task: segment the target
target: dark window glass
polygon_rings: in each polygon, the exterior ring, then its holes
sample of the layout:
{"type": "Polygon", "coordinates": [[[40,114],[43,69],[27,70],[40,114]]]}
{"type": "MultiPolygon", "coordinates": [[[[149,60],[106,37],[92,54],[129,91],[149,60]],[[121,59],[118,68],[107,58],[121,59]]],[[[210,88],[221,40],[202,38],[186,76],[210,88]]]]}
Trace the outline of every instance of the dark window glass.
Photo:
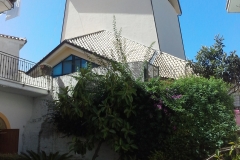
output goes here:
{"type": "Polygon", "coordinates": [[[63,61],[69,60],[73,60],[72,59],[73,56],[70,56],[68,57],[63,61]]]}
{"type": "Polygon", "coordinates": [[[81,67],[81,62],[80,64],[81,60],[80,59],[76,59],[78,60],[75,60],[74,72],[80,71],[79,70],[81,67]]]}
{"type": "Polygon", "coordinates": [[[62,75],[62,63],[60,63],[54,67],[53,68],[53,76],[56,77],[54,76],[58,76],[62,75]]]}
{"type": "Polygon", "coordinates": [[[92,68],[95,68],[100,66],[94,63],[92,63],[92,68]]]}
{"type": "MultiPolygon", "coordinates": [[[[79,71],[80,68],[87,68],[88,66],[89,61],[88,63],[88,61],[79,57],[72,55],[68,57],[54,67],[53,68],[53,77],[55,77],[63,75],[68,74],[79,71]]],[[[92,68],[96,67],[100,66],[94,63],[90,63],[92,64],[92,68]]]]}
{"type": "Polygon", "coordinates": [[[67,74],[72,73],[72,61],[67,61],[63,62],[63,74],[67,74]]]}
{"type": "Polygon", "coordinates": [[[87,68],[87,61],[83,59],[81,59],[81,68],[87,68]]]}

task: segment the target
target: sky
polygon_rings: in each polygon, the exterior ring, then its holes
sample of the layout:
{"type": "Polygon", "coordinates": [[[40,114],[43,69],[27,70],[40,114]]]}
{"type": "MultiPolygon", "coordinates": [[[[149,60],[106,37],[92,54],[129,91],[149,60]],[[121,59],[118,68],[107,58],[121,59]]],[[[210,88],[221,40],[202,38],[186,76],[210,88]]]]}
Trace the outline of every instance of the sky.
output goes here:
{"type": "MultiPolygon", "coordinates": [[[[238,55],[240,56],[240,13],[227,13],[226,8],[226,0],[195,0],[191,1],[187,0],[180,0],[182,14],[179,18],[185,52],[186,58],[190,60],[194,58],[202,46],[211,46],[214,42],[214,37],[219,34],[224,37],[225,50],[228,54],[231,51],[236,50],[238,55]]],[[[5,15],[0,15],[0,34],[4,34],[26,38],[28,42],[20,51],[20,57],[37,63],[40,60],[60,43],[61,34],[64,11],[65,4],[65,0],[21,0],[21,6],[20,15],[12,20],[5,21],[5,15]]]]}

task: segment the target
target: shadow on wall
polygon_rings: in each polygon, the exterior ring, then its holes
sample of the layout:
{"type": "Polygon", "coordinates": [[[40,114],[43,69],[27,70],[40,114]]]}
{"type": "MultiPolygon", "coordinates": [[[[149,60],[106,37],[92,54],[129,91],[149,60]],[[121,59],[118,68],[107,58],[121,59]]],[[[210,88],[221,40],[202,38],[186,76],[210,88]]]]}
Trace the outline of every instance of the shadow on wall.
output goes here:
{"type": "MultiPolygon", "coordinates": [[[[54,129],[54,125],[53,125],[46,120],[42,123],[41,128],[39,135],[38,146],[38,151],[44,151],[48,154],[51,152],[58,152],[61,154],[68,153],[69,151],[69,146],[72,140],[72,137],[67,137],[62,134],[58,132],[54,129]]],[[[98,160],[106,160],[110,159],[112,160],[116,160],[120,157],[106,144],[103,144],[101,148],[100,148],[98,160]]],[[[83,156],[78,154],[74,154],[73,152],[69,153],[74,156],[72,159],[80,160],[78,159],[87,160],[91,159],[94,154],[95,149],[90,151],[86,151],[88,152],[83,156]]]]}

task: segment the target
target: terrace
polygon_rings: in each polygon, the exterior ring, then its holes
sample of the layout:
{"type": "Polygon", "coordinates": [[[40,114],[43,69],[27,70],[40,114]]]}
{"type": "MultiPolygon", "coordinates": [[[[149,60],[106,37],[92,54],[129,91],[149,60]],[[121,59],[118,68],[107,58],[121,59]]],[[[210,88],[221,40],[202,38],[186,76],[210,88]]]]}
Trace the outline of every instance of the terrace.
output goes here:
{"type": "Polygon", "coordinates": [[[51,86],[51,67],[45,66],[44,65],[38,66],[36,68],[32,73],[31,71],[31,75],[26,74],[32,67],[36,65],[35,63],[6,53],[4,52],[0,52],[0,91],[5,91],[15,93],[19,93],[33,97],[34,97],[42,95],[46,95],[49,93],[51,86]]]}

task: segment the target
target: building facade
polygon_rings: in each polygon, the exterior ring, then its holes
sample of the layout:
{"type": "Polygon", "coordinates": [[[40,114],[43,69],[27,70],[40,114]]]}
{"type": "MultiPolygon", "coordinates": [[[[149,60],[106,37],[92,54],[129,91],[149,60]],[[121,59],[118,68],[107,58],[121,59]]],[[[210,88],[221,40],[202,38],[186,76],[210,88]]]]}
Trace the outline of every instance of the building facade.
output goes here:
{"type": "Polygon", "coordinates": [[[177,57],[183,59],[185,59],[184,49],[178,16],[181,15],[181,8],[178,0],[130,0],[102,0],[98,1],[92,0],[84,1],[86,0],[67,0],[66,3],[61,42],[68,39],[103,30],[112,31],[113,25],[113,16],[116,16],[117,27],[122,28],[122,35],[128,39],[135,41],[146,46],[150,46],[153,42],[153,48],[177,57]]]}
{"type": "MultiPolygon", "coordinates": [[[[142,64],[147,60],[147,75],[151,77],[158,76],[166,78],[177,78],[186,74],[186,65],[185,56],[178,16],[181,15],[181,9],[178,0],[133,0],[129,1],[125,0],[102,0],[98,1],[90,0],[86,1],[80,0],[66,0],[65,15],[63,21],[61,43],[36,64],[30,61],[19,58],[19,50],[26,44],[26,39],[5,35],[0,35],[0,134],[0,140],[5,139],[12,139],[5,136],[12,135],[7,131],[16,130],[15,137],[17,149],[10,152],[26,152],[27,150],[53,152],[59,151],[62,153],[69,152],[68,143],[71,142],[71,137],[67,138],[61,138],[63,135],[55,131],[53,126],[47,122],[47,116],[50,110],[48,102],[56,99],[61,87],[74,86],[77,82],[70,76],[80,68],[85,68],[89,62],[97,67],[102,66],[96,59],[101,59],[105,61],[113,60],[117,62],[121,62],[117,57],[118,52],[115,45],[116,38],[113,28],[113,17],[116,16],[117,27],[122,28],[121,41],[124,42],[124,51],[128,54],[127,58],[127,62],[131,64],[134,73],[138,73],[143,72],[144,68],[137,67],[133,64],[142,64]],[[154,41],[152,48],[149,48],[154,41]]],[[[100,160],[111,159],[117,159],[118,157],[106,144],[105,147],[101,148],[101,155],[100,160]]],[[[94,152],[90,151],[81,159],[89,159],[94,152]]],[[[0,143],[0,154],[3,149],[4,143],[11,144],[8,142],[0,143]]]]}

